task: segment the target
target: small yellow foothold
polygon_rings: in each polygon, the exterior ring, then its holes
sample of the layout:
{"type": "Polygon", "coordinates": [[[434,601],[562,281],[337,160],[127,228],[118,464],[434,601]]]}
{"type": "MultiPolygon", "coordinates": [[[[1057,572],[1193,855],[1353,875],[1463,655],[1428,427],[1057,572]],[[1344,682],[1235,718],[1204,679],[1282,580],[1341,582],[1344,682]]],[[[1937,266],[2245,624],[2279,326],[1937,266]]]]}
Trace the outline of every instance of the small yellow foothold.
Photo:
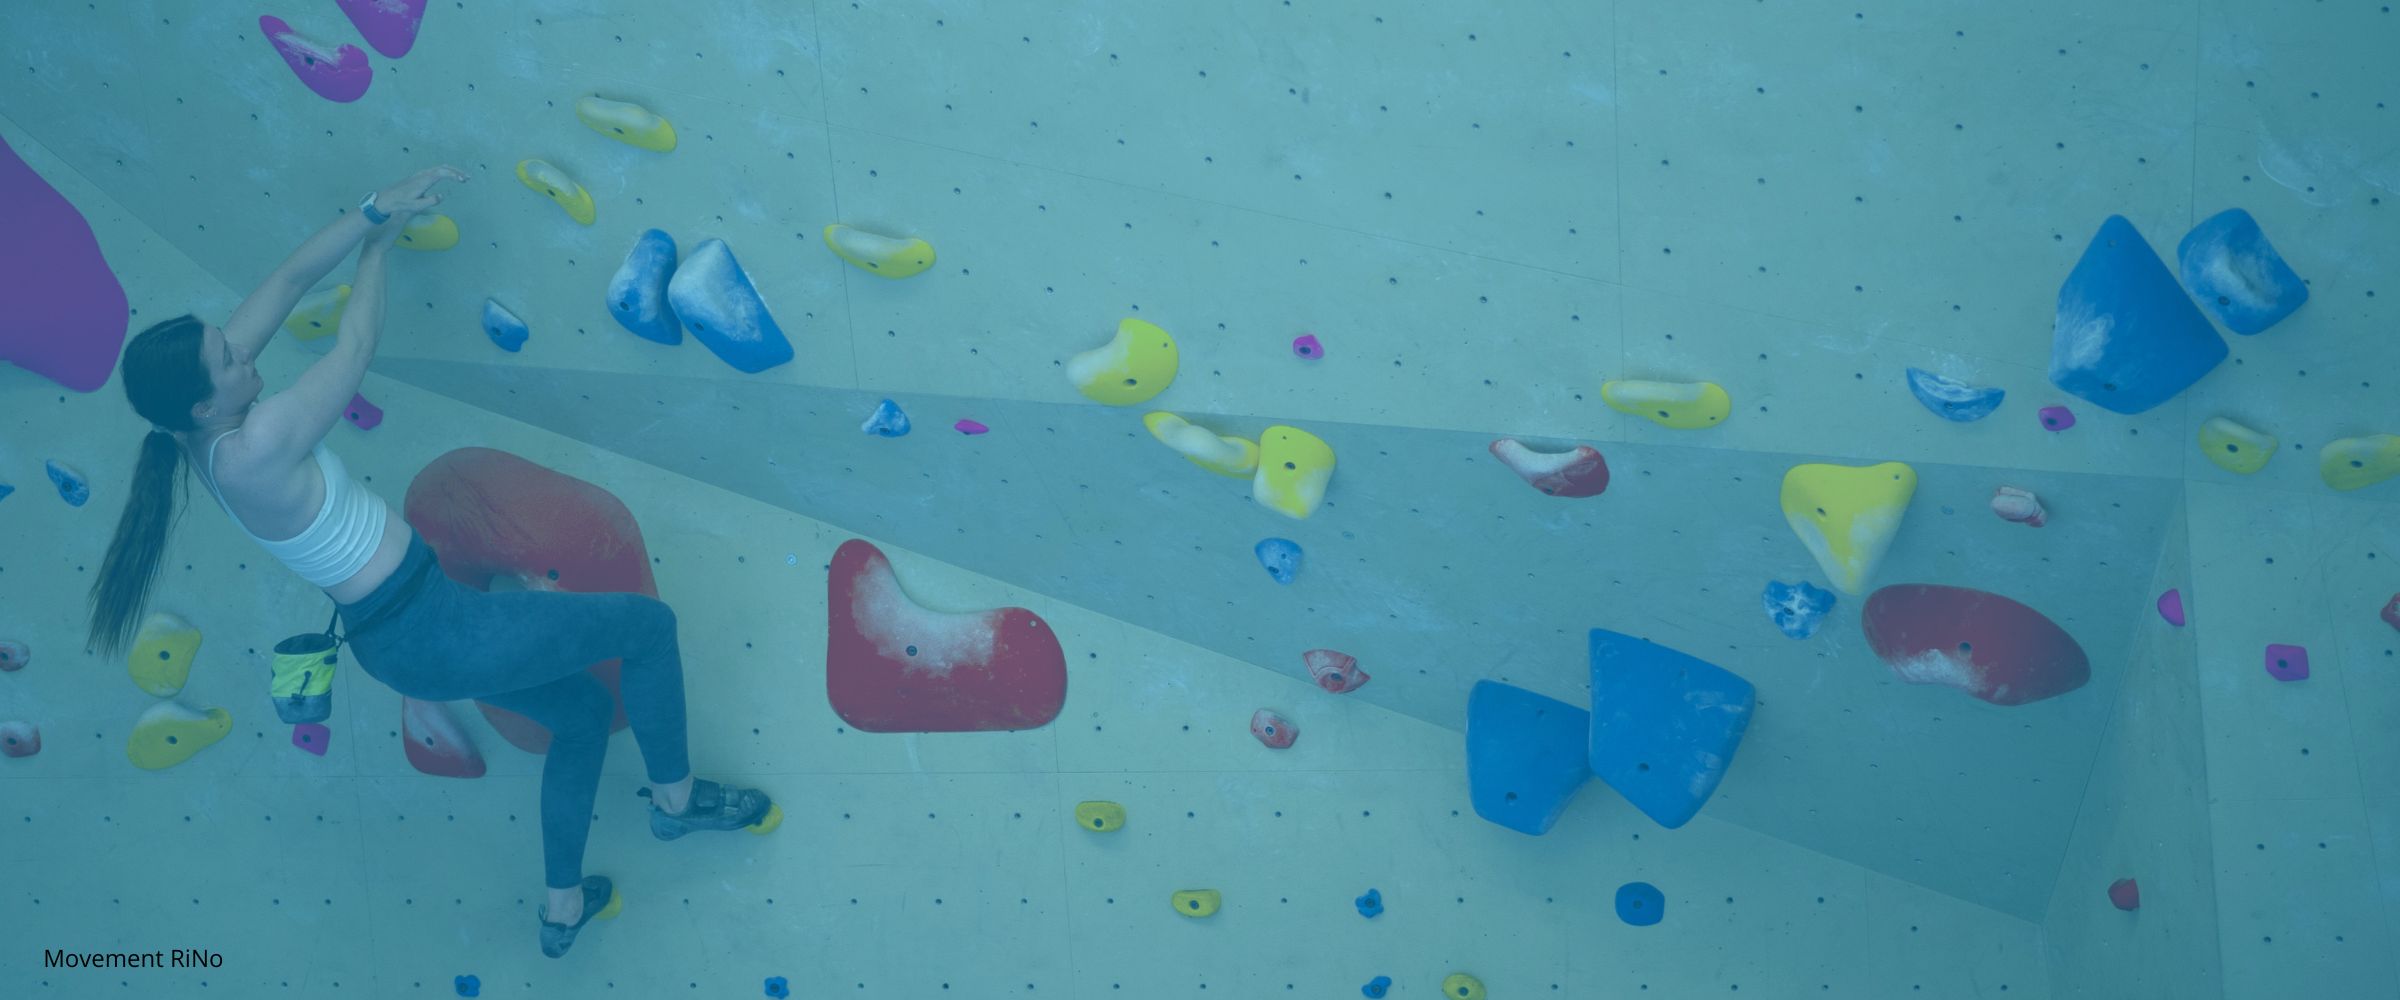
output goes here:
{"type": "Polygon", "coordinates": [[[1106,801],[1086,801],[1078,804],[1075,810],[1078,825],[1087,830],[1098,832],[1113,832],[1122,828],[1126,819],[1125,809],[1119,804],[1106,801]]]}
{"type": "Polygon", "coordinates": [[[2400,474],[2400,435],[2378,434],[2370,436],[2340,439],[2329,443],[2321,449],[2320,475],[2327,484],[2337,490],[2355,490],[2370,486],[2400,474]]]}
{"type": "Polygon", "coordinates": [[[868,272],[894,279],[916,275],[930,268],[935,260],[934,248],[922,238],[903,238],[883,236],[836,223],[826,226],[822,232],[824,243],[840,258],[868,272]]]}
{"type": "Polygon", "coordinates": [[[1454,973],[1445,978],[1442,985],[1442,995],[1451,1000],[1485,1000],[1485,989],[1479,980],[1472,976],[1464,973],[1454,973]]]}
{"type": "Polygon", "coordinates": [[[1172,901],[1176,912],[1185,916],[1195,918],[1209,917],[1217,912],[1221,903],[1220,893],[1216,890],[1185,890],[1173,892],[1172,901]]]}
{"type": "Polygon", "coordinates": [[[441,251],[454,247],[459,239],[459,231],[453,218],[440,214],[420,214],[409,219],[396,243],[403,248],[421,251],[441,251]]]}
{"type": "Polygon", "coordinates": [[[1783,481],[1780,502],[1788,522],[1838,590],[1852,594],[1860,593],[1895,536],[1918,481],[1913,468],[1895,461],[1868,467],[1806,464],[1790,468],[1783,481]]]}
{"type": "Polygon", "coordinates": [[[516,175],[525,186],[552,199],[573,219],[583,225],[592,225],[596,218],[596,204],[587,190],[557,167],[539,159],[526,159],[517,164],[516,175]]]}
{"type": "Polygon", "coordinates": [[[1603,383],[1601,393],[1606,404],[1618,411],[1643,417],[1666,427],[1677,429],[1705,428],[1720,424],[1730,413],[1731,399],[1723,388],[1711,382],[1681,383],[1629,380],[1611,380],[1603,383]]]}
{"type": "Polygon", "coordinates": [[[172,697],[184,687],[197,651],[203,640],[201,631],[179,616],[164,612],[152,612],[143,620],[127,657],[127,666],[134,683],[146,693],[156,697],[172,697]]]}
{"type": "Polygon", "coordinates": [[[352,286],[341,284],[332,289],[315,292],[303,297],[288,316],[283,325],[296,339],[307,341],[335,334],[338,330],[339,319],[348,302],[352,286]]]}
{"type": "Polygon", "coordinates": [[[1261,504],[1295,519],[1304,519],[1311,515],[1322,501],[1336,464],[1335,454],[1326,442],[1305,431],[1293,427],[1278,425],[1270,427],[1261,435],[1257,470],[1253,479],[1253,498],[1261,504]]]}
{"type": "Polygon", "coordinates": [[[667,120],[639,105],[586,95],[577,101],[574,112],[584,124],[604,135],[643,149],[662,152],[672,151],[677,143],[675,131],[667,120]]]}
{"type": "Polygon", "coordinates": [[[2273,436],[2259,432],[2222,417],[2213,417],[2203,423],[2196,434],[2204,456],[2217,465],[2238,474],[2252,474],[2263,468],[2277,450],[2278,440],[2273,436]]]}
{"type": "Polygon", "coordinates": [[[229,733],[231,725],[230,715],[223,708],[211,708],[204,715],[171,701],[153,706],[140,717],[128,738],[126,753],[131,763],[143,769],[156,770],[179,764],[229,733]]]}
{"type": "Polygon", "coordinates": [[[596,920],[605,920],[612,919],[621,914],[623,907],[623,898],[621,893],[612,883],[611,890],[611,897],[608,903],[592,917],[596,920]]]}
{"type": "Polygon", "coordinates": [[[1249,477],[1258,466],[1259,448],[1256,443],[1242,438],[1218,435],[1169,412],[1156,411],[1145,415],[1143,423],[1156,439],[1172,448],[1192,463],[1217,474],[1235,478],[1249,477]]]}
{"type": "Polygon", "coordinates": [[[1138,318],[1123,318],[1113,339],[1106,345],[1077,354],[1064,365],[1070,381],[1087,397],[1107,405],[1124,406],[1144,402],[1168,388],[1178,371],[1179,353],[1174,339],[1160,327],[1138,318]]]}
{"type": "Polygon", "coordinates": [[[770,804],[770,810],[756,822],[745,829],[755,835],[763,835],[773,832],[784,821],[784,815],[779,804],[770,804]]]}

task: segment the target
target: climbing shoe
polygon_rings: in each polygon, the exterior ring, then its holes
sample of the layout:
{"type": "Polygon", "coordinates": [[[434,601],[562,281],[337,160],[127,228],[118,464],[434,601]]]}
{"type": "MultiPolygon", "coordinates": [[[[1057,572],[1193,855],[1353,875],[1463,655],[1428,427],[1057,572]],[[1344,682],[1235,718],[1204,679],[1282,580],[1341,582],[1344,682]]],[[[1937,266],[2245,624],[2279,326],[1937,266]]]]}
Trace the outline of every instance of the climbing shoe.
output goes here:
{"type": "Polygon", "coordinates": [[[581,884],[584,902],[582,918],[571,926],[548,921],[546,903],[540,910],[540,942],[543,953],[552,958],[562,957],[570,948],[581,929],[594,919],[612,919],[622,910],[622,899],[615,891],[609,878],[595,875],[584,878],[581,884]]]}
{"type": "MultiPolygon", "coordinates": [[[[782,814],[765,793],[755,789],[732,788],[704,779],[695,779],[685,811],[672,815],[665,813],[654,801],[648,806],[651,829],[657,838],[670,841],[695,831],[746,829],[758,834],[770,833],[782,820],[782,814]]],[[[650,790],[645,787],[638,792],[643,797],[650,798],[650,790]]]]}

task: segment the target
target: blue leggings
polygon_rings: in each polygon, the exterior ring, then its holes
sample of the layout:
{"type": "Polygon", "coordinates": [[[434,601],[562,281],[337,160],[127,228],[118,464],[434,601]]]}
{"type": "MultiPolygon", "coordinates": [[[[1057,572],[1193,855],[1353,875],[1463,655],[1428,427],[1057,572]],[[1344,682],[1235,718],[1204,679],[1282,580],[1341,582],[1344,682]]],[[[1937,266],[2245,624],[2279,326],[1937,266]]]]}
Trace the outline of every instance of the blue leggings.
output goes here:
{"type": "Polygon", "coordinates": [[[674,612],[664,603],[641,594],[539,591],[477,592],[444,575],[432,549],[414,532],[405,559],[388,580],[363,600],[339,607],[354,660],[366,673],[405,696],[427,701],[479,700],[520,714],[546,727],[552,735],[542,777],[540,808],[546,883],[555,890],[577,887],[614,712],[609,692],[586,669],[595,662],[621,657],[621,698],[652,783],[670,783],[688,777],[685,702],[674,612]]]}

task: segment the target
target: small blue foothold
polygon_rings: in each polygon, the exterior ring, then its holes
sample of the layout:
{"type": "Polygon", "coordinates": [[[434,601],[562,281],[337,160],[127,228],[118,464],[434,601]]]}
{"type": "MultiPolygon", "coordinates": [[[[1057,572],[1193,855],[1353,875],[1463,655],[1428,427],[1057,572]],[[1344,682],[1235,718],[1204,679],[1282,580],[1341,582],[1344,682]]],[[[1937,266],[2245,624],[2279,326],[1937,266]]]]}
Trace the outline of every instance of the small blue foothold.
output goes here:
{"type": "Polygon", "coordinates": [[[1371,919],[1383,913],[1382,899],[1378,890],[1371,888],[1365,894],[1356,898],[1355,905],[1359,913],[1364,917],[1371,919]]]}
{"type": "Polygon", "coordinates": [[[906,435],[911,429],[909,418],[893,400],[884,399],[861,428],[863,432],[890,438],[906,435]]]}
{"type": "Polygon", "coordinates": [[[788,983],[785,977],[778,976],[766,978],[764,986],[765,995],[776,1000],[783,1000],[789,996],[788,983]]]}
{"type": "Polygon", "coordinates": [[[63,500],[72,507],[81,507],[88,501],[90,495],[88,482],[80,473],[55,461],[45,461],[45,470],[63,500]]]}
{"type": "Polygon", "coordinates": [[[1918,401],[1935,414],[1956,422],[1972,422],[1986,417],[2001,404],[2005,394],[2004,390],[1988,387],[1972,386],[1958,380],[1911,367],[1906,370],[1908,385],[1918,401]]]}
{"type": "Polygon", "coordinates": [[[1297,543],[1281,538],[1267,538],[1258,543],[1254,550],[1258,559],[1272,577],[1280,584],[1290,584],[1296,576],[1302,561],[1302,550],[1297,543]]]}
{"type": "Polygon", "coordinates": [[[1793,585],[1770,580],[1762,595],[1762,604],[1775,625],[1788,636],[1795,639],[1806,639],[1813,635],[1836,602],[1836,594],[1813,586],[1805,581],[1793,585]]]}
{"type": "Polygon", "coordinates": [[[1392,984],[1391,977],[1378,975],[1362,987],[1362,994],[1367,997],[1376,1000],[1386,997],[1392,984]]]}
{"type": "Polygon", "coordinates": [[[479,996],[480,990],[480,979],[474,975],[461,975],[454,978],[454,986],[458,996],[471,998],[479,996]]]}
{"type": "Polygon", "coordinates": [[[495,344],[510,352],[519,352],[529,337],[529,328],[525,323],[495,300],[487,298],[482,311],[482,324],[487,335],[495,344]]]}
{"type": "Polygon", "coordinates": [[[1621,886],[1616,893],[1615,904],[1617,914],[1625,923],[1635,926],[1649,926],[1659,923],[1664,917],[1664,895],[1653,885],[1643,882],[1630,882],[1621,886]]]}
{"type": "Polygon", "coordinates": [[[0,483],[0,499],[4,499],[15,491],[15,487],[4,483],[0,483]]]}

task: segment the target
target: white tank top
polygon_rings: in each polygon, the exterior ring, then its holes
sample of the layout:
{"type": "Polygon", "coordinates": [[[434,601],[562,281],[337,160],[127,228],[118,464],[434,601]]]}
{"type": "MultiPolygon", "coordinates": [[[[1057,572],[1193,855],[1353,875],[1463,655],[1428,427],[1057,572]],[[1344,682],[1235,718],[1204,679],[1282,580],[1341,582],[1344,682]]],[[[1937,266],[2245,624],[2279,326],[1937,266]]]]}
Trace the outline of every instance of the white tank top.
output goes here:
{"type": "Polygon", "coordinates": [[[321,440],[311,452],[326,482],[324,501],[313,522],[295,537],[270,541],[250,532],[226,502],[214,483],[213,460],[217,445],[229,431],[210,441],[203,482],[238,528],[254,542],[312,584],[325,589],[348,580],[366,566],[378,548],[388,519],[388,506],[381,497],[347,474],[345,465],[321,440]]]}

